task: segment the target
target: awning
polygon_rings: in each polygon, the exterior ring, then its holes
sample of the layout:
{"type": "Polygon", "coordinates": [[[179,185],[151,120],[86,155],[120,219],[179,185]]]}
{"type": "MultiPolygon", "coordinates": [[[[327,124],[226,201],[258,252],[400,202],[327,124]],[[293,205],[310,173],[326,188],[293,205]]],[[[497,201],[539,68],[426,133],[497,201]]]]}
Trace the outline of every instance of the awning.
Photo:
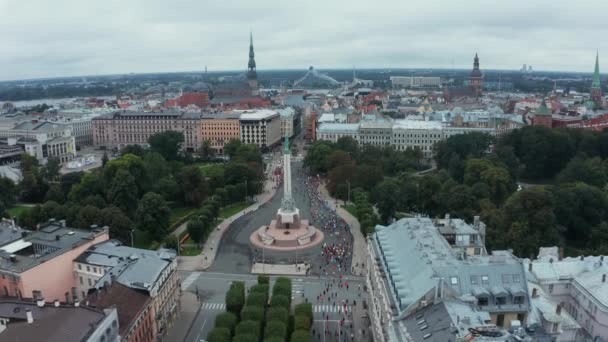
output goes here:
{"type": "Polygon", "coordinates": [[[486,297],[490,295],[490,292],[485,288],[478,286],[476,286],[472,288],[472,292],[475,297],[486,297]]]}
{"type": "Polygon", "coordinates": [[[504,297],[508,295],[508,294],[505,288],[498,286],[494,286],[493,288],[492,286],[491,293],[496,297],[504,297]]]}

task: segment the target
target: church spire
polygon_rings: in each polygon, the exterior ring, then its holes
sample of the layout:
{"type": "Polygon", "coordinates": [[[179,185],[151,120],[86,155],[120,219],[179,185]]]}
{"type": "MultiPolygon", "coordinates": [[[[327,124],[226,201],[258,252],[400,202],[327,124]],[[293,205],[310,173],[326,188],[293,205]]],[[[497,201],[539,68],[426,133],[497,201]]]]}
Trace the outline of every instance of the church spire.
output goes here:
{"type": "Polygon", "coordinates": [[[250,42],[249,53],[248,70],[248,74],[255,74],[256,72],[256,67],[254,49],[253,45],[252,32],[250,32],[250,42]]]}
{"type": "Polygon", "coordinates": [[[595,68],[594,70],[593,79],[591,87],[593,88],[597,88],[597,89],[601,88],[600,80],[599,61],[599,50],[596,54],[595,68]]]}

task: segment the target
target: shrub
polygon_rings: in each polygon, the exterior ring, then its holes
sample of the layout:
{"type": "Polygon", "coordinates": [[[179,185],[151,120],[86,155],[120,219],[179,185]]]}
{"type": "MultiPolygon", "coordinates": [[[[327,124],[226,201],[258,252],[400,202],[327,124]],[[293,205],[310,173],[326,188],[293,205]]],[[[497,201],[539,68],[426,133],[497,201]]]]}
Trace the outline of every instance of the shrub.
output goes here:
{"type": "Polygon", "coordinates": [[[256,284],[250,288],[250,293],[261,293],[266,295],[267,296],[268,296],[269,290],[269,285],[267,284],[256,284]]]}
{"type": "Polygon", "coordinates": [[[244,305],[245,301],[245,286],[243,282],[233,282],[230,287],[226,295],[226,306],[228,311],[233,313],[238,316],[244,305]]]}
{"type": "Polygon", "coordinates": [[[243,334],[239,335],[236,335],[232,340],[232,342],[259,342],[259,340],[255,335],[251,334],[243,334]]]}
{"type": "Polygon", "coordinates": [[[243,309],[241,313],[241,319],[245,321],[249,320],[252,321],[260,322],[260,323],[264,321],[264,308],[261,306],[256,306],[248,305],[243,308],[243,309]]]}
{"type": "Polygon", "coordinates": [[[268,338],[269,337],[278,337],[283,339],[284,340],[287,334],[287,327],[285,323],[278,321],[268,321],[266,324],[264,336],[268,338]]]}
{"type": "Polygon", "coordinates": [[[278,307],[272,307],[268,309],[267,314],[267,321],[278,321],[282,322],[286,324],[288,323],[289,315],[288,309],[284,308],[286,307],[276,306],[278,307]]]}
{"type": "MultiPolygon", "coordinates": [[[[253,335],[256,339],[256,341],[259,340],[261,327],[259,322],[248,320],[243,320],[236,326],[235,333],[237,336],[240,335],[253,335]]],[[[232,341],[236,341],[236,338],[235,340],[232,341]]]]}
{"type": "Polygon", "coordinates": [[[247,298],[246,302],[247,306],[252,305],[252,306],[256,306],[265,307],[267,304],[267,295],[263,293],[250,292],[249,296],[247,298]]]}
{"type": "Polygon", "coordinates": [[[294,319],[294,328],[296,331],[299,330],[309,330],[311,326],[311,319],[305,316],[301,315],[296,315],[294,319]]]}
{"type": "Polygon", "coordinates": [[[264,284],[269,285],[269,276],[265,275],[258,275],[258,284],[264,284]]]}
{"type": "Polygon", "coordinates": [[[210,342],[223,342],[230,341],[231,333],[229,329],[227,328],[220,327],[216,327],[211,330],[207,336],[207,341],[210,342]]]}
{"type": "Polygon", "coordinates": [[[313,319],[313,315],[312,304],[308,303],[302,303],[295,306],[295,316],[301,315],[307,317],[312,321],[313,319]]]}
{"type": "Polygon", "coordinates": [[[215,323],[215,327],[227,328],[230,330],[231,334],[233,334],[238,320],[237,316],[234,313],[230,312],[225,312],[216,316],[215,323]]]}
{"type": "Polygon", "coordinates": [[[290,299],[287,297],[283,295],[273,295],[272,299],[271,300],[271,307],[281,307],[285,308],[289,310],[290,304],[290,299]]]}
{"type": "Polygon", "coordinates": [[[292,333],[290,341],[293,342],[309,342],[311,339],[311,335],[309,331],[305,330],[297,330],[292,333]]]}

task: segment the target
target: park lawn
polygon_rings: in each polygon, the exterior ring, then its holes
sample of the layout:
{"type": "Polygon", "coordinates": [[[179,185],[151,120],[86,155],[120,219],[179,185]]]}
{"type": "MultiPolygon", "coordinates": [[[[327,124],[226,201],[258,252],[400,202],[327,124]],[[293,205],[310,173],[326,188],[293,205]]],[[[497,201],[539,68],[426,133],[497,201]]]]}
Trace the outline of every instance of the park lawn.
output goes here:
{"type": "Polygon", "coordinates": [[[17,205],[13,207],[8,209],[7,211],[11,217],[19,217],[22,213],[30,211],[33,208],[29,206],[27,206],[17,205]]]}
{"type": "Polygon", "coordinates": [[[171,208],[170,223],[170,227],[172,225],[176,222],[183,217],[192,213],[196,211],[197,210],[196,208],[186,207],[174,207],[176,208],[171,208]]]}
{"type": "Polygon", "coordinates": [[[220,209],[219,215],[218,215],[220,219],[224,219],[229,217],[252,205],[253,202],[247,201],[243,201],[245,202],[240,202],[232,204],[231,204],[220,209]]]}
{"type": "Polygon", "coordinates": [[[196,256],[202,253],[202,249],[201,248],[193,247],[185,247],[187,248],[183,248],[180,253],[181,256],[196,256]]]}
{"type": "Polygon", "coordinates": [[[352,215],[355,217],[357,217],[357,212],[356,205],[351,203],[351,204],[344,205],[343,208],[347,211],[352,215]]]}

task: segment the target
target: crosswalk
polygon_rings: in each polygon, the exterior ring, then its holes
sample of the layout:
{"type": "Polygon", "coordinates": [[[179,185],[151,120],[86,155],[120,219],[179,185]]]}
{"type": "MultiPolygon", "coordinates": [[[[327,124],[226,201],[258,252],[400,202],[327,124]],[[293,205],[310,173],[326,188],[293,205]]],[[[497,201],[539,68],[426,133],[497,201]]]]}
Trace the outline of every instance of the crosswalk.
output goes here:
{"type": "Polygon", "coordinates": [[[202,309],[205,310],[211,310],[209,311],[217,310],[221,311],[225,310],[226,306],[225,303],[210,303],[204,302],[201,306],[202,309]]]}
{"type": "MultiPolygon", "coordinates": [[[[335,305],[337,306],[329,305],[313,305],[313,312],[316,313],[341,313],[345,312],[345,308],[344,305],[335,305]]],[[[351,306],[346,305],[346,312],[351,312],[351,306]]]]}
{"type": "Polygon", "coordinates": [[[181,286],[182,291],[186,290],[194,281],[196,281],[201,274],[201,272],[194,272],[192,273],[182,281],[181,286]]]}
{"type": "Polygon", "coordinates": [[[292,283],[292,301],[297,297],[301,297],[302,293],[303,293],[304,289],[303,279],[297,278],[298,279],[294,279],[292,283]]]}

